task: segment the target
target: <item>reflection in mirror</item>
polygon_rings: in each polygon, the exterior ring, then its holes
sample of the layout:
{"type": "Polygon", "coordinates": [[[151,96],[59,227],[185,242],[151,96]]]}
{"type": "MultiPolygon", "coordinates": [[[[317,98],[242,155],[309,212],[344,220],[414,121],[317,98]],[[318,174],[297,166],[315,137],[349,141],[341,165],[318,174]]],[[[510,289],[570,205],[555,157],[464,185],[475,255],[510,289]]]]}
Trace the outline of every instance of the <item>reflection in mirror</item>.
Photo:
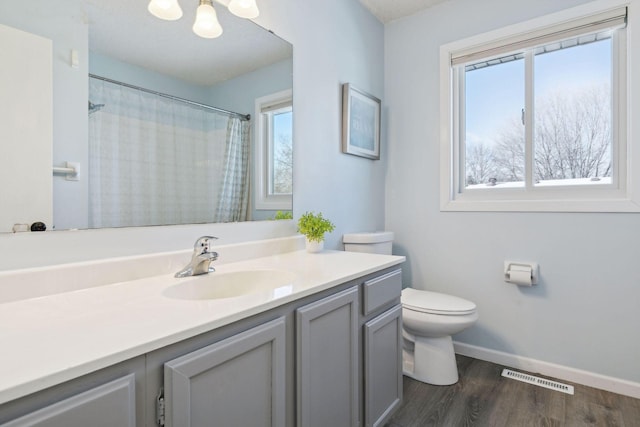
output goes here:
{"type": "Polygon", "coordinates": [[[255,203],[256,208],[265,210],[276,209],[283,211],[291,210],[292,181],[290,177],[292,173],[292,119],[293,115],[291,89],[256,99],[256,118],[257,126],[256,141],[256,156],[257,160],[256,169],[257,179],[255,203]]]}
{"type": "Polygon", "coordinates": [[[177,98],[158,94],[128,85],[98,77],[92,74],[89,83],[89,228],[217,222],[244,221],[248,219],[249,183],[249,158],[250,146],[248,117],[225,112],[199,104],[193,104],[177,98]]]}
{"type": "MultiPolygon", "coordinates": [[[[202,39],[192,32],[197,5],[181,1],[184,17],[173,22],[159,20],[148,12],[146,2],[81,0],[29,1],[12,0],[0,3],[0,23],[52,41],[53,123],[53,153],[50,159],[54,166],[78,165],[78,175],[54,174],[48,188],[30,188],[27,193],[53,196],[53,223],[48,229],[88,228],[238,221],[273,218],[276,211],[255,209],[255,195],[249,192],[255,185],[256,128],[255,107],[257,99],[292,89],[292,45],[250,21],[231,15],[224,5],[214,3],[223,32],[218,39],[202,39]]],[[[35,222],[48,215],[23,215],[16,204],[10,224],[0,224],[0,231],[10,231],[14,222],[35,222]]],[[[6,107],[9,100],[0,99],[6,107]]]]}

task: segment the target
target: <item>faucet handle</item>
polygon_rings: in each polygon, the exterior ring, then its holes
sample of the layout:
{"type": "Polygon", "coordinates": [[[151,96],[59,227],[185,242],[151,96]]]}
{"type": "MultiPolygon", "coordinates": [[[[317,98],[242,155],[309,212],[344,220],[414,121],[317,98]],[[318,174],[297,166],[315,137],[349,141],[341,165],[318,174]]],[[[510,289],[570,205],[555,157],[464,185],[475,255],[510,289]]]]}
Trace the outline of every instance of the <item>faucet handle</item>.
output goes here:
{"type": "Polygon", "coordinates": [[[216,240],[219,238],[212,236],[203,236],[199,238],[198,238],[194,245],[194,253],[201,254],[208,253],[210,248],[211,243],[209,242],[212,240],[216,240]]]}

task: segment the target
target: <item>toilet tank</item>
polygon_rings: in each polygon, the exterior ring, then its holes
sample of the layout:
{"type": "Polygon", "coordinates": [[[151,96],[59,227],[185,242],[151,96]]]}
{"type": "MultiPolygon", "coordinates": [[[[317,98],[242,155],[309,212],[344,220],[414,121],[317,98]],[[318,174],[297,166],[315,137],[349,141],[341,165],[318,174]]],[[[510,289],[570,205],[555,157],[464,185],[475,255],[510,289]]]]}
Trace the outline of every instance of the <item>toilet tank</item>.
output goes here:
{"type": "Polygon", "coordinates": [[[377,232],[366,232],[343,234],[343,240],[345,252],[346,251],[383,254],[388,255],[392,255],[392,244],[394,236],[393,232],[383,231],[379,231],[377,232]]]}

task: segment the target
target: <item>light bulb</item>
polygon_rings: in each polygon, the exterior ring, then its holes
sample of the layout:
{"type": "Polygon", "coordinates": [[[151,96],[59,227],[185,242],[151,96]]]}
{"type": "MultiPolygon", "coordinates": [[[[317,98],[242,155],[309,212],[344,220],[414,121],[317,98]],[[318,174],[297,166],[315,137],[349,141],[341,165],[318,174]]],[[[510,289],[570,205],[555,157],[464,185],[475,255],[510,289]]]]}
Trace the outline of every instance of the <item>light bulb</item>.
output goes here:
{"type": "Polygon", "coordinates": [[[182,17],[183,13],[181,8],[177,0],[151,0],[148,5],[148,9],[150,13],[158,18],[165,20],[176,20],[182,17]]]}
{"type": "Polygon", "coordinates": [[[205,38],[214,38],[218,37],[222,34],[223,30],[218,21],[216,12],[212,4],[211,0],[200,0],[200,4],[197,9],[195,22],[193,26],[193,31],[199,36],[205,38]]]}
{"type": "Polygon", "coordinates": [[[259,11],[256,4],[256,0],[231,0],[228,6],[229,11],[235,15],[244,18],[251,19],[255,18],[259,15],[259,11]]]}

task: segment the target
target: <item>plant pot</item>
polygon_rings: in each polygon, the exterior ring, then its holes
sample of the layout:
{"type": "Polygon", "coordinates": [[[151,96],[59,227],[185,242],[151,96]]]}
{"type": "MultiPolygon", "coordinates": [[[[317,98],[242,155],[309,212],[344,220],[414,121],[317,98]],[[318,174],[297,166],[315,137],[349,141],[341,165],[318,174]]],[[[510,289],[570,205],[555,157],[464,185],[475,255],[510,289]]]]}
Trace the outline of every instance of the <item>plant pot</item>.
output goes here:
{"type": "Polygon", "coordinates": [[[317,253],[323,251],[324,247],[324,241],[310,241],[309,239],[305,238],[307,252],[312,253],[317,253]]]}

